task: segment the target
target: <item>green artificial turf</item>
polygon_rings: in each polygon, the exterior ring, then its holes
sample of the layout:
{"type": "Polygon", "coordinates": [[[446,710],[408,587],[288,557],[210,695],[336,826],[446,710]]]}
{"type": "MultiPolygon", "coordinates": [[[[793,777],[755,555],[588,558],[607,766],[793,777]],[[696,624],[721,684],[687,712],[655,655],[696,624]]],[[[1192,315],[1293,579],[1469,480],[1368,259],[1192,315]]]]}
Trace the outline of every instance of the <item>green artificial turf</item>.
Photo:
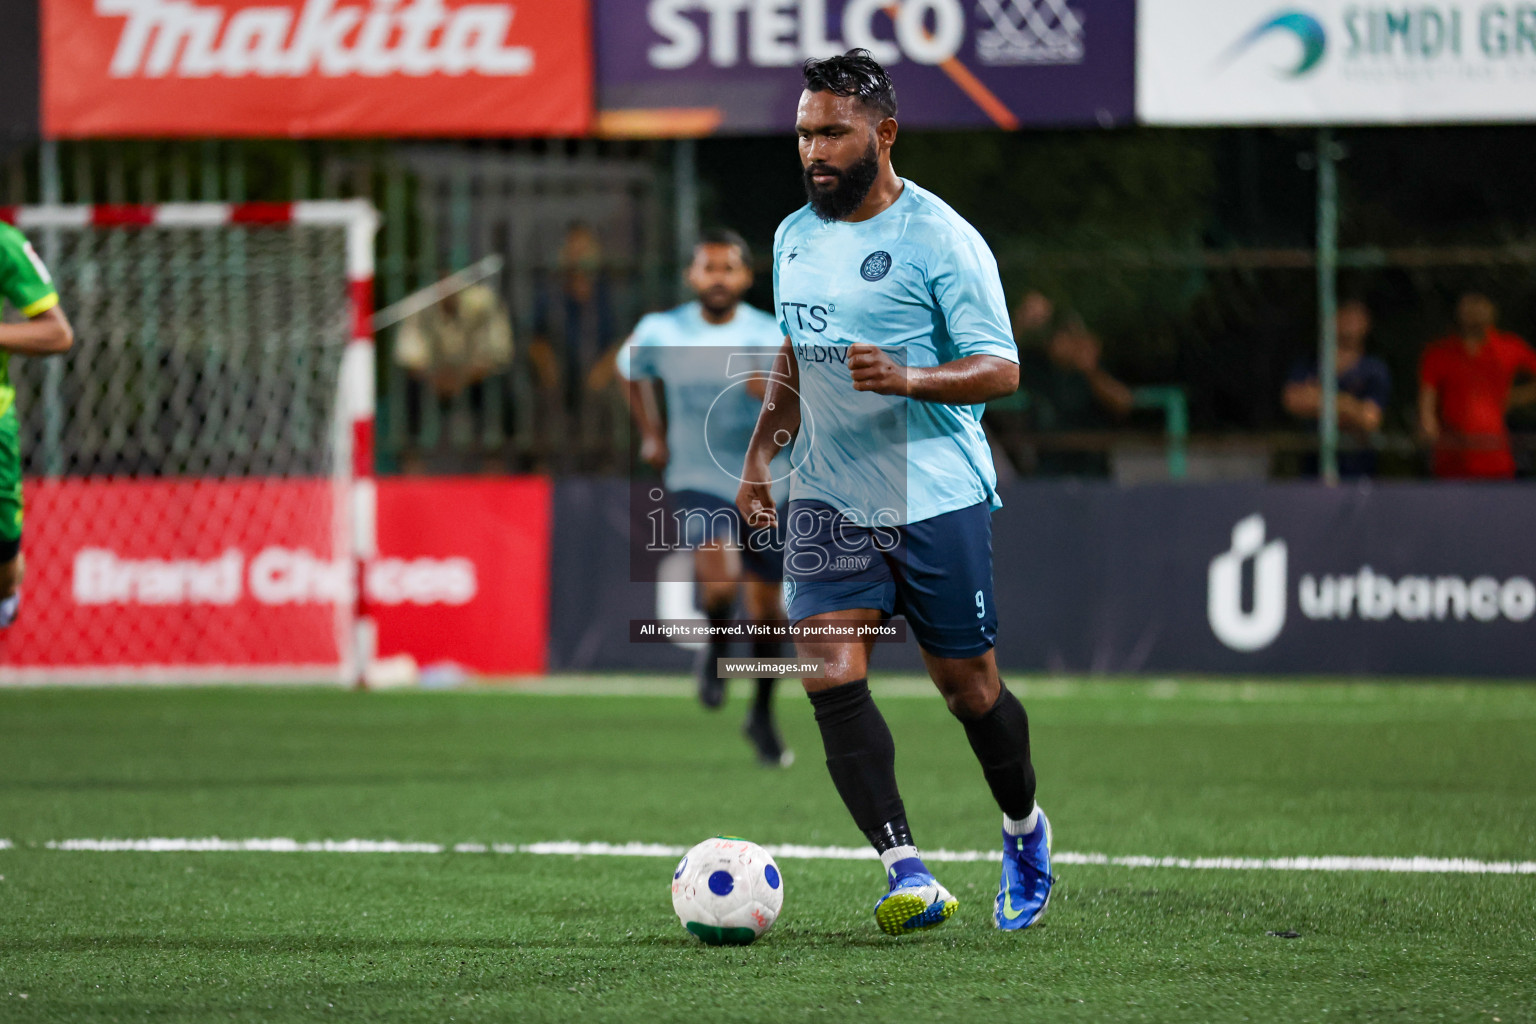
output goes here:
{"type": "MultiPolygon", "coordinates": [[[[818,739],[803,696],[785,702],[784,732],[801,759],[785,772],[758,769],[738,733],[741,696],[716,716],[698,709],[680,683],[633,681],[636,696],[588,696],[626,682],[609,678],[468,691],[372,693],[279,689],[0,690],[0,836],[16,845],[0,852],[0,1021],[792,1021],[1536,1021],[1536,876],[1298,872],[1064,865],[1047,917],[1029,933],[1000,935],[989,926],[995,863],[936,865],[962,904],[954,920],[932,934],[892,940],[877,932],[870,910],[884,883],[874,862],[782,859],[786,905],[776,929],[751,948],[707,948],[681,929],[668,903],[671,859],[452,852],[415,854],[82,852],[46,848],[70,838],[275,837],[501,844],[572,840],[688,845],[720,832],[771,844],[861,845],[820,763],[818,739]]],[[[1052,815],[1058,851],[1186,857],[1416,856],[1536,861],[1536,690],[1517,686],[1018,682],[1031,715],[1042,805],[1052,815]]],[[[964,738],[937,698],[912,681],[876,688],[895,735],[906,803],[919,842],[927,848],[992,849],[998,818],[964,738]]]]}

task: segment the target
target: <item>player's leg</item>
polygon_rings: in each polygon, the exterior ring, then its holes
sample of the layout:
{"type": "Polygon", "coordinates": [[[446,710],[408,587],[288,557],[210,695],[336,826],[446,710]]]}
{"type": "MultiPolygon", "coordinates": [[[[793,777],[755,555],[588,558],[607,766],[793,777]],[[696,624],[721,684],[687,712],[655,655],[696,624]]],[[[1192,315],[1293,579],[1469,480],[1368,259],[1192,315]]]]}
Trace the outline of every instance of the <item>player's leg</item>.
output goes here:
{"type": "MultiPolygon", "coordinates": [[[[701,540],[693,549],[694,573],[705,615],[712,626],[722,628],[729,626],[734,617],[740,571],[738,555],[722,539],[701,540]]],[[[705,647],[696,668],[699,698],[706,708],[717,709],[724,704],[726,684],[717,671],[717,660],[729,655],[729,640],[713,636],[705,647]]]]}
{"type": "MultiPolygon", "coordinates": [[[[796,657],[823,662],[823,675],[803,679],[822,738],[829,773],[853,820],[879,854],[887,876],[889,890],[875,905],[877,924],[889,934],[898,935],[943,924],[958,906],[953,897],[936,881],[921,860],[910,831],[896,779],[894,742],[887,724],[870,693],[867,680],[873,639],[840,640],[810,637],[796,640],[796,657]]],[[[788,619],[809,630],[826,624],[879,623],[891,614],[895,585],[883,554],[866,545],[861,551],[856,532],[836,529],[835,512],[820,502],[791,502],[785,568],[788,619]]]]}
{"type": "Polygon", "coordinates": [[[21,549],[23,502],[19,445],[19,425],[13,405],[0,418],[0,628],[9,627],[19,614],[20,590],[25,567],[21,549]]]}
{"type": "Polygon", "coordinates": [[[980,504],[908,526],[897,563],[899,604],[921,646],[928,671],[952,714],[960,721],[1003,816],[1004,866],[994,915],[999,928],[1028,928],[1044,911],[1051,887],[1049,822],[1035,805],[1036,779],[1032,763],[1028,717],[1023,706],[998,675],[993,649],[997,628],[993,597],[989,508],[980,504]]]}
{"type": "MultiPolygon", "coordinates": [[[[776,724],[773,708],[773,697],[778,681],[777,675],[767,673],[757,678],[754,698],[742,730],[754,747],[762,764],[781,768],[792,763],[794,755],[785,747],[776,724]]],[[[767,581],[748,569],[743,580],[744,603],[748,618],[761,621],[782,621],[784,617],[781,583],[777,580],[767,581]]],[[[782,657],[782,644],[776,639],[753,639],[751,648],[752,658],[760,660],[782,657]]]]}
{"type": "MultiPolygon", "coordinates": [[[[783,577],[785,529],[781,521],[777,528],[743,529],[744,541],[741,552],[744,602],[748,619],[781,623],[785,618],[782,581],[783,577]]],[[[756,690],[743,730],[756,749],[761,762],[767,766],[785,767],[792,763],[794,754],[785,747],[776,725],[773,709],[773,697],[780,677],[766,672],[755,680],[756,690]]],[[[770,638],[755,638],[750,646],[753,659],[765,660],[779,658],[784,653],[781,640],[770,638]]]]}

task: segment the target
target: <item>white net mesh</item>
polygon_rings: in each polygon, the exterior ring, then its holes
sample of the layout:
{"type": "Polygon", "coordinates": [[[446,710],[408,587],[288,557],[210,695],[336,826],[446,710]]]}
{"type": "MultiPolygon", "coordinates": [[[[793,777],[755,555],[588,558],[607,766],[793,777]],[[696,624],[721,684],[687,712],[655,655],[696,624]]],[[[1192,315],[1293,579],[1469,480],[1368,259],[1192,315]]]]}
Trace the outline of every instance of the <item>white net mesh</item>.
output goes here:
{"type": "Polygon", "coordinates": [[[53,359],[12,358],[25,486],[23,611],[16,625],[0,635],[0,678],[41,675],[259,678],[270,675],[335,676],[347,674],[354,582],[348,518],[349,433],[338,417],[339,376],[350,327],[346,224],[269,226],[40,228],[28,231],[52,271],[77,340],[71,352],[53,359]]]}

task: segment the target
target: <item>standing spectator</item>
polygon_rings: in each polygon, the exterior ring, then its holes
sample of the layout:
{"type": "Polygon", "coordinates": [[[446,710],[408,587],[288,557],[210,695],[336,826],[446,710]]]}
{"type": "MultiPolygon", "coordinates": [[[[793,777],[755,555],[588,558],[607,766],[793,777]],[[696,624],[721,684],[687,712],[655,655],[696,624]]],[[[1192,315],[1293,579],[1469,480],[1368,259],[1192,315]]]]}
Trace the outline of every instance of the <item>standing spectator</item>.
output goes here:
{"type": "Polygon", "coordinates": [[[436,304],[407,318],[400,328],[394,350],[395,361],[412,374],[407,389],[407,425],[413,448],[406,456],[408,472],[420,469],[420,457],[414,445],[420,437],[427,393],[437,402],[440,415],[448,417],[458,396],[467,394],[477,446],[487,432],[487,391],[498,382],[487,379],[508,369],[513,357],[513,335],[508,313],[498,294],[485,284],[475,284],[448,296],[436,304]]]}
{"type": "MultiPolygon", "coordinates": [[[[1363,301],[1351,298],[1339,306],[1335,318],[1337,341],[1336,369],[1338,385],[1337,417],[1340,430],[1346,435],[1338,457],[1338,473],[1343,478],[1374,476],[1377,468],[1377,454],[1370,444],[1371,435],[1379,431],[1391,389],[1390,372],[1383,360],[1365,353],[1365,344],[1371,329],[1371,312],[1363,301]]],[[[1287,413],[1296,419],[1315,424],[1320,415],[1322,395],[1316,354],[1295,364],[1283,392],[1282,403],[1287,413]]],[[[1309,453],[1303,461],[1303,472],[1314,477],[1318,472],[1318,456],[1309,453]]]]}
{"type": "MultiPolygon", "coordinates": [[[[1025,336],[1043,333],[1044,347],[1027,347],[1020,343],[1021,390],[1027,392],[1035,428],[1041,432],[1088,433],[1106,430],[1129,415],[1134,404],[1132,391],[1100,366],[1102,347],[1098,338],[1075,316],[1055,317],[1048,299],[1031,292],[1021,303],[1015,317],[1025,336]]],[[[1049,476],[1108,476],[1109,469],[1108,452],[1098,450],[1046,449],[1037,456],[1036,473],[1049,476]]]]}
{"type": "Polygon", "coordinates": [[[1536,375],[1536,352],[1521,337],[1495,328],[1497,309],[1490,299],[1479,292],[1463,293],[1456,310],[1457,332],[1433,343],[1426,350],[1421,360],[1419,410],[1421,430],[1426,440],[1434,445],[1433,472],[1442,479],[1509,479],[1516,472],[1505,419],[1512,398],[1521,403],[1536,397],[1530,387],[1513,388],[1517,374],[1536,375]]]}

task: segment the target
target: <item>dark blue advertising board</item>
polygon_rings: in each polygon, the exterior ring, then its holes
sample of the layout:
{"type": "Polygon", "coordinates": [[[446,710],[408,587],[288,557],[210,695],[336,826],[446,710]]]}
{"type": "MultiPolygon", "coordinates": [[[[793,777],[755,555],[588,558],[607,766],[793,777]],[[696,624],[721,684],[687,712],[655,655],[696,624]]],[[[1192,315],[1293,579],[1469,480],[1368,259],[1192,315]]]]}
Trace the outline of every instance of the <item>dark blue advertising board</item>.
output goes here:
{"type": "MultiPolygon", "coordinates": [[[[1122,488],[1111,485],[1041,482],[1007,486],[993,522],[999,663],[1007,670],[1036,672],[1151,673],[1536,677],[1536,489],[1528,485],[1409,484],[1330,488],[1314,485],[1175,485],[1122,488]]],[[[556,484],[550,662],[557,669],[685,669],[692,655],[687,648],[630,643],[630,619],[677,619],[697,614],[688,584],[634,581],[628,539],[628,485],[622,481],[567,480],[556,484]]],[[[921,670],[911,641],[877,646],[876,669],[921,670]]]]}
{"type": "Polygon", "coordinates": [[[1134,0],[596,0],[599,127],[630,134],[787,133],[792,128],[803,60],[862,46],[888,67],[897,89],[902,125],[920,128],[1059,126],[1107,126],[1132,122],[1134,95],[1134,0]]]}

